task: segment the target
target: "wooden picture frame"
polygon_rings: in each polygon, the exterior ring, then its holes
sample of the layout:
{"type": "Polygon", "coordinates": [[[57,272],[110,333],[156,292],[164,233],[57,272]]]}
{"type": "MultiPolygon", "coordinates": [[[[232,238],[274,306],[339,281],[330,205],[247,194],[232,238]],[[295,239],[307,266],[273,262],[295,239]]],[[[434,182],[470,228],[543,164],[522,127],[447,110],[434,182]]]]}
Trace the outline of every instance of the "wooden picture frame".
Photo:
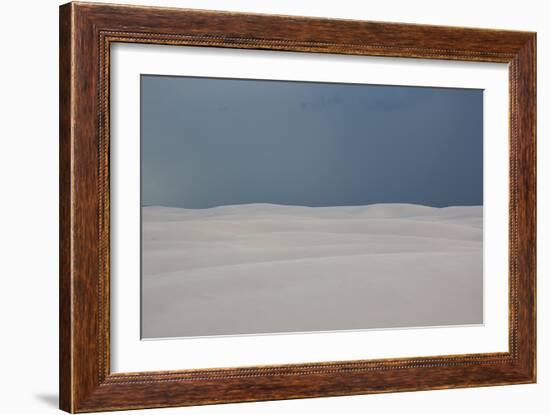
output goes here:
{"type": "Polygon", "coordinates": [[[83,3],[70,3],[60,7],[60,405],[68,413],[330,396],[527,383],[536,381],[536,33],[342,20],[83,3]],[[109,121],[109,78],[110,46],[117,42],[233,48],[507,63],[509,67],[510,142],[509,307],[509,352],[428,357],[336,362],[314,362],[274,366],[135,373],[110,373],[110,322],[109,121]]]}

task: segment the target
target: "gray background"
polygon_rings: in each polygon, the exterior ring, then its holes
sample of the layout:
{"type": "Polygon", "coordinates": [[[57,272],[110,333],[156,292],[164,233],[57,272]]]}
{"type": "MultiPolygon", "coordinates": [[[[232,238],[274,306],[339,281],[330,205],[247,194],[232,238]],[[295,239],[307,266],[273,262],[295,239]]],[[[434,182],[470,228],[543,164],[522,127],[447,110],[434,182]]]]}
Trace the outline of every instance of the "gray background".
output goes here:
{"type": "Polygon", "coordinates": [[[360,205],[376,203],[412,203],[440,207],[454,205],[483,205],[483,90],[422,87],[413,87],[203,78],[141,75],[141,134],[142,206],[157,205],[191,208],[205,208],[229,204],[262,203],[315,206],[360,205]]]}

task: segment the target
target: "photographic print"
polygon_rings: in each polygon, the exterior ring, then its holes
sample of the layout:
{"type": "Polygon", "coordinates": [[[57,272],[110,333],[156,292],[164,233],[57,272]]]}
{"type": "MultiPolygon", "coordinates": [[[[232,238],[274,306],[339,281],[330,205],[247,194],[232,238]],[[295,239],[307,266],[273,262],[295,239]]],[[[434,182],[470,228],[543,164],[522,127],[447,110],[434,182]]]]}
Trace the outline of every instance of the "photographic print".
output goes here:
{"type": "Polygon", "coordinates": [[[536,82],[537,34],[533,32],[90,3],[68,3],[59,8],[59,407],[70,413],[153,408],[533,383],[537,381],[536,302],[536,82]]]}
{"type": "Polygon", "coordinates": [[[157,338],[307,332],[483,324],[483,90],[471,89],[141,75],[141,199],[142,339],[157,338]]]}

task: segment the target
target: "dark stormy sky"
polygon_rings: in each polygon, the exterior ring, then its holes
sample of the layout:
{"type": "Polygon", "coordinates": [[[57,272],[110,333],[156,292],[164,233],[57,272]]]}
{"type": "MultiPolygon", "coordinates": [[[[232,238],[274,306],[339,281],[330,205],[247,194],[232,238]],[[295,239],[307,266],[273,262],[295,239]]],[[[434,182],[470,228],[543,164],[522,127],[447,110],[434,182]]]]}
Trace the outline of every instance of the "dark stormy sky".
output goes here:
{"type": "Polygon", "coordinates": [[[412,203],[438,207],[462,205],[483,205],[483,90],[422,87],[411,87],[181,77],[141,75],[141,143],[142,205],[158,205],[191,208],[205,208],[229,204],[262,203],[315,206],[358,205],[378,203],[412,203]]]}

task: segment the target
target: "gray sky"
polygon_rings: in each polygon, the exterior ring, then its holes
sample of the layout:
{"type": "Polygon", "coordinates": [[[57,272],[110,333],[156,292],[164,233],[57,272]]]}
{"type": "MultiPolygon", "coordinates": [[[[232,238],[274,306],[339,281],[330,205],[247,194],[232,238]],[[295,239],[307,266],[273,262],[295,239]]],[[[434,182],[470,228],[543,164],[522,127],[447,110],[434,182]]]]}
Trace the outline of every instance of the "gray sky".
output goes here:
{"type": "Polygon", "coordinates": [[[376,203],[413,203],[439,207],[457,205],[483,205],[483,90],[434,88],[204,78],[141,75],[141,147],[142,205],[156,205],[201,208],[232,204],[257,203],[316,206],[361,205],[376,203]]]}

